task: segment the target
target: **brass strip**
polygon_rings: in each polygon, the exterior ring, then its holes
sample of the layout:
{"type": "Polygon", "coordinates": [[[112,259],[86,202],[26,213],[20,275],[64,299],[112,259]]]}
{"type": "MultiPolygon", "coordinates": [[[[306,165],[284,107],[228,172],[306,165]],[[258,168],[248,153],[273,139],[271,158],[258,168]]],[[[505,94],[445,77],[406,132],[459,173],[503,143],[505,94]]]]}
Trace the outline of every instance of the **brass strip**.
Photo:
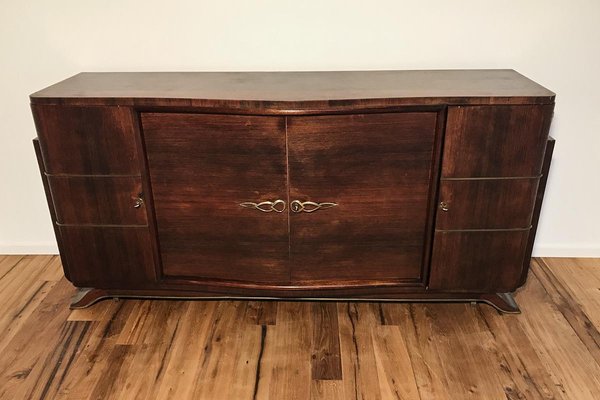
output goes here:
{"type": "Polygon", "coordinates": [[[148,226],[147,224],[143,225],[139,224],[128,224],[130,225],[124,224],[86,224],[60,223],[57,221],[54,223],[59,227],[103,227],[110,228],[114,227],[125,228],[147,228],[148,226]]]}
{"type": "Polygon", "coordinates": [[[68,178],[75,177],[73,178],[82,177],[98,177],[102,178],[119,177],[140,177],[141,179],[141,174],[68,174],[64,173],[58,174],[53,174],[45,172],[44,171],[44,175],[48,177],[63,178],[68,178]]]}
{"type": "Polygon", "coordinates": [[[424,297],[408,298],[364,298],[342,297],[283,297],[261,296],[238,296],[234,295],[228,296],[179,296],[157,295],[141,295],[129,294],[125,295],[113,294],[106,294],[96,298],[90,303],[77,307],[71,306],[72,309],[84,309],[104,299],[112,298],[117,299],[144,299],[163,300],[214,301],[232,300],[236,301],[245,300],[272,301],[287,301],[302,302],[313,301],[336,302],[348,302],[371,303],[375,302],[392,303],[486,303],[502,313],[519,314],[521,311],[508,311],[500,308],[495,304],[487,299],[477,298],[473,298],[469,296],[462,298],[428,298],[424,297]]]}
{"type": "Polygon", "coordinates": [[[446,181],[455,181],[484,180],[508,180],[531,179],[540,179],[543,175],[542,174],[535,176],[528,176],[506,177],[443,177],[439,180],[446,181]]]}
{"type": "Polygon", "coordinates": [[[514,232],[522,231],[526,231],[530,230],[533,226],[530,226],[526,228],[508,228],[486,229],[436,229],[435,232],[489,232],[509,232],[516,231],[514,232]]]}

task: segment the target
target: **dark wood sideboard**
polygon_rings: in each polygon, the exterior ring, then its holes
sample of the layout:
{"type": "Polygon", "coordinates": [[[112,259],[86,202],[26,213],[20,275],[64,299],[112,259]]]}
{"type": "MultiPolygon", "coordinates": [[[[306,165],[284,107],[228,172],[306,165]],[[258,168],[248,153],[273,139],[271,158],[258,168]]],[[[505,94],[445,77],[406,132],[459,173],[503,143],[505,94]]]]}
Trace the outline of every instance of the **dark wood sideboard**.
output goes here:
{"type": "Polygon", "coordinates": [[[442,70],[427,71],[191,73],[81,73],[30,96],[38,136],[34,142],[65,275],[80,290],[71,307],[84,307],[104,297],[155,296],[190,298],[248,297],[261,298],[484,301],[507,313],[520,311],[510,294],[525,283],[554,142],[548,136],[555,94],[512,70],[442,70]]]}

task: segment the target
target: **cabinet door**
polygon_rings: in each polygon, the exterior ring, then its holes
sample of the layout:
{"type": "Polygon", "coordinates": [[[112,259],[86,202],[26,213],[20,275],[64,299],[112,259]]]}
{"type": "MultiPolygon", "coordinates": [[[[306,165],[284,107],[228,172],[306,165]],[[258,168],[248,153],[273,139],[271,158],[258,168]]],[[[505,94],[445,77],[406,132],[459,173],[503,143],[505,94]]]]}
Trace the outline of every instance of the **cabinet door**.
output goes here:
{"type": "Polygon", "coordinates": [[[285,282],[289,280],[288,260],[289,250],[287,208],[283,213],[283,200],[287,205],[285,138],[285,119],[278,117],[157,113],[143,113],[141,117],[156,218],[163,279],[216,280],[251,282],[285,282]],[[266,203],[260,206],[263,211],[252,207],[251,203],[274,202],[280,200],[272,208],[266,203]]]}
{"type": "Polygon", "coordinates": [[[434,290],[476,292],[501,292],[514,291],[521,282],[535,200],[553,106],[471,106],[449,107],[443,157],[441,184],[439,194],[440,210],[437,215],[431,265],[429,288],[434,290]]]}
{"type": "Polygon", "coordinates": [[[290,195],[290,244],[292,281],[297,283],[308,282],[327,284],[344,283],[361,284],[395,282],[417,285],[424,278],[424,258],[428,233],[430,203],[435,181],[437,113],[433,112],[393,113],[294,117],[288,118],[288,136],[290,195]]]}
{"type": "Polygon", "coordinates": [[[36,142],[36,151],[49,204],[66,276],[75,286],[105,289],[128,289],[147,286],[156,282],[155,261],[151,234],[147,222],[147,209],[144,204],[136,208],[135,203],[143,189],[134,111],[130,107],[107,106],[70,106],[33,104],[32,109],[39,138],[36,142]]]}

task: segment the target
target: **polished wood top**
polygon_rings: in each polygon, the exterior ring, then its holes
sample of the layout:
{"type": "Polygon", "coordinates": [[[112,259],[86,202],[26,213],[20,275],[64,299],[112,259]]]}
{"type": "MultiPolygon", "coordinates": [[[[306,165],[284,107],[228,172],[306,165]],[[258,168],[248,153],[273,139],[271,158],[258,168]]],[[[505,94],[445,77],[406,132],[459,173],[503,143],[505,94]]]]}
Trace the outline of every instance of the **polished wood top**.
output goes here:
{"type": "Polygon", "coordinates": [[[554,93],[513,70],[419,70],[415,71],[344,71],[316,72],[129,72],[81,73],[31,95],[31,103],[87,105],[100,104],[112,104],[146,106],[179,106],[251,109],[255,108],[294,112],[310,109],[341,108],[360,105],[377,107],[400,105],[473,104],[545,104],[554,102],[554,93]]]}

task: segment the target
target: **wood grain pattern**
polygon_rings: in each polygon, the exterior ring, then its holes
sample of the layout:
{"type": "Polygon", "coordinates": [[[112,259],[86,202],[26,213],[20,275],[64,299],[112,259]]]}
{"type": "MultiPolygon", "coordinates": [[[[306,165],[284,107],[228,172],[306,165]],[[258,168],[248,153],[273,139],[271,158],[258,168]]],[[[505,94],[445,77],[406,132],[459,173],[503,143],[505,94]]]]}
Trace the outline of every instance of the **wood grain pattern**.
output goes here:
{"type": "Polygon", "coordinates": [[[52,225],[61,259],[63,268],[64,275],[69,279],[70,277],[70,268],[62,254],[66,254],[66,250],[63,245],[62,239],[58,227],[55,222],[57,221],[56,212],[44,164],[41,146],[39,139],[37,137],[32,140],[40,174],[46,198],[52,225]]]}
{"type": "Polygon", "coordinates": [[[310,398],[311,386],[311,364],[312,330],[309,322],[311,318],[311,304],[306,302],[279,302],[277,312],[278,320],[276,326],[263,328],[261,339],[262,356],[260,358],[260,369],[256,370],[255,394],[253,398],[259,399],[266,398],[282,398],[298,400],[310,398]]]}
{"type": "Polygon", "coordinates": [[[539,183],[532,217],[532,227],[531,229],[526,252],[523,271],[521,278],[521,285],[524,284],[527,278],[536,235],[540,216],[542,208],[545,191],[551,167],[552,158],[555,145],[555,138],[549,137],[546,146],[542,168],[542,176],[539,183]]]}
{"type": "Polygon", "coordinates": [[[513,292],[518,286],[523,267],[521,262],[525,253],[529,230],[520,231],[437,231],[435,235],[429,286],[432,289],[444,289],[452,291],[497,292],[513,292]]]}
{"type": "Polygon", "coordinates": [[[94,287],[102,289],[111,288],[125,288],[132,284],[142,287],[156,281],[155,273],[154,260],[149,244],[149,235],[146,227],[128,227],[60,226],[59,230],[65,246],[71,249],[65,256],[68,263],[71,267],[70,281],[78,287],[94,287]]]}
{"type": "Polygon", "coordinates": [[[359,71],[261,72],[215,72],[81,73],[30,96],[33,104],[112,104],[141,106],[200,107],[240,112],[251,111],[295,113],[312,110],[342,110],[359,106],[374,107],[401,105],[446,104],[540,104],[552,102],[555,97],[553,93],[513,70],[432,70],[428,71],[359,71]]]}
{"type": "Polygon", "coordinates": [[[116,174],[128,174],[139,175],[140,171],[137,150],[132,122],[132,113],[131,109],[120,107],[71,107],[44,105],[32,105],[32,111],[41,146],[45,172],[52,174],[97,174],[101,175],[116,174]]]}
{"type": "Polygon", "coordinates": [[[75,290],[66,280],[48,280],[61,272],[58,256],[0,256],[0,315],[12,316],[0,322],[3,335],[0,345],[0,397],[10,399],[96,399],[139,398],[197,400],[221,398],[290,399],[521,399],[594,400],[600,391],[598,347],[592,340],[599,336],[600,259],[535,259],[529,282],[516,294],[525,312],[519,315],[501,315],[486,305],[442,304],[267,302],[277,305],[275,324],[256,324],[247,318],[264,302],[226,301],[200,302],[131,300],[102,302],[85,311],[68,311],[66,300],[75,290]],[[338,356],[342,374],[336,379],[323,380],[321,375],[312,375],[314,349],[327,349],[329,361],[338,356]],[[338,336],[340,348],[330,345],[338,336]]]}
{"type": "MultiPolygon", "coordinates": [[[[588,316],[596,317],[597,315],[591,309],[586,313],[577,306],[575,293],[569,286],[562,284],[559,280],[555,278],[549,267],[545,265],[546,268],[540,268],[539,263],[543,263],[543,261],[533,261],[534,267],[533,272],[540,283],[546,290],[556,305],[580,338],[598,365],[600,365],[600,334],[597,330],[593,329],[593,325],[588,316]]],[[[577,266],[577,261],[570,260],[569,265],[577,266]]]]}
{"type": "Polygon", "coordinates": [[[93,224],[124,225],[147,225],[146,211],[143,205],[137,209],[134,206],[138,197],[143,196],[141,177],[126,176],[108,176],[98,177],[91,176],[81,177],[49,176],[48,178],[56,213],[57,222],[61,224],[76,224],[80,225],[93,224]]]}
{"type": "Polygon", "coordinates": [[[442,170],[442,178],[493,177],[535,177],[540,175],[550,122],[554,105],[544,106],[503,106],[491,107],[481,106],[449,107],[448,111],[442,170]]]}
{"type": "Polygon", "coordinates": [[[336,207],[320,210],[313,213],[290,213],[291,276],[293,281],[392,280],[411,280],[416,283],[423,278],[424,239],[427,235],[428,200],[435,187],[432,183],[437,114],[433,112],[407,113],[363,114],[341,116],[287,117],[290,200],[337,203],[336,207]]]}
{"type": "MultiPolygon", "coordinates": [[[[503,310],[518,310],[505,291],[516,289],[525,280],[534,231],[523,241],[526,228],[537,223],[540,201],[532,203],[539,175],[552,114],[554,94],[512,70],[476,71],[379,71],[260,73],[133,73],[81,74],[31,96],[38,137],[38,158],[67,278],[77,285],[93,287],[74,304],[82,307],[102,297],[151,295],[172,296],[244,296],[310,298],[460,299],[487,301],[503,310]],[[290,212],[292,201],[337,202],[334,207],[313,213],[290,212]],[[266,213],[239,205],[278,201],[280,212],[266,213]],[[441,195],[452,207],[446,214],[438,213],[438,181],[443,172],[441,195]],[[143,191],[145,205],[136,211],[128,205],[143,191]],[[519,228],[521,232],[491,232],[519,228]],[[475,178],[482,181],[456,181],[475,178]]],[[[273,308],[245,308],[245,317],[253,325],[276,324],[273,308]]],[[[128,366],[133,357],[124,349],[114,352],[115,362],[128,366]]],[[[309,385],[307,391],[336,390],[337,386],[309,385]]],[[[316,375],[328,376],[327,366],[314,365],[316,375]]],[[[100,395],[111,392],[109,380],[100,395]]],[[[380,359],[378,368],[385,370],[386,360],[380,359]]],[[[401,389],[388,382],[389,391],[401,389]]],[[[381,335],[385,345],[395,346],[381,335]]]]}
{"type": "Polygon", "coordinates": [[[448,211],[438,211],[435,226],[437,230],[478,229],[496,229],[527,228],[531,226],[533,209],[539,178],[531,179],[496,179],[474,180],[441,180],[439,191],[439,201],[447,204],[448,211]]]}
{"type": "Polygon", "coordinates": [[[211,278],[230,280],[266,282],[283,282],[289,280],[288,259],[288,213],[265,213],[255,209],[241,207],[240,203],[284,200],[287,204],[285,142],[284,119],[273,117],[207,115],[201,114],[158,114],[142,114],[142,122],[154,202],[162,264],[162,272],[166,277],[211,278]]]}
{"type": "Polygon", "coordinates": [[[312,340],[313,348],[311,360],[311,377],[315,380],[342,380],[342,373],[340,355],[340,345],[338,331],[337,309],[335,303],[313,303],[311,310],[311,315],[313,318],[313,333],[312,340]]]}

